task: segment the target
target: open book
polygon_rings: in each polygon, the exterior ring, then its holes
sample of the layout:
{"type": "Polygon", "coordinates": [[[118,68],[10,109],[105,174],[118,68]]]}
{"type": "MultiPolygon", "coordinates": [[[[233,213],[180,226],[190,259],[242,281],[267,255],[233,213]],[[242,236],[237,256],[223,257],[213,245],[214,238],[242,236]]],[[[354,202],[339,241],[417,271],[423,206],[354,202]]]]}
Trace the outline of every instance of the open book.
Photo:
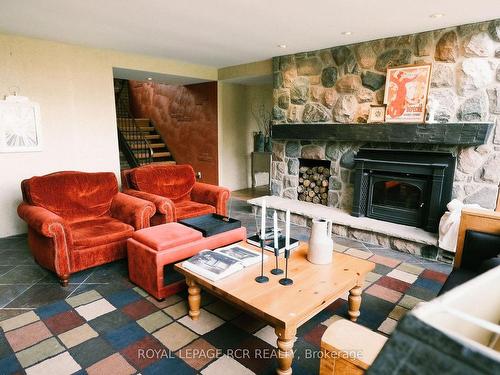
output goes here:
{"type": "MultiPolygon", "coordinates": [[[[196,273],[210,280],[215,281],[219,280],[239,271],[245,267],[258,263],[261,258],[261,254],[242,247],[237,245],[232,245],[226,247],[217,249],[213,251],[209,250],[201,250],[198,254],[183,262],[183,267],[196,273]]],[[[264,255],[264,259],[267,259],[267,255],[264,255]]]]}

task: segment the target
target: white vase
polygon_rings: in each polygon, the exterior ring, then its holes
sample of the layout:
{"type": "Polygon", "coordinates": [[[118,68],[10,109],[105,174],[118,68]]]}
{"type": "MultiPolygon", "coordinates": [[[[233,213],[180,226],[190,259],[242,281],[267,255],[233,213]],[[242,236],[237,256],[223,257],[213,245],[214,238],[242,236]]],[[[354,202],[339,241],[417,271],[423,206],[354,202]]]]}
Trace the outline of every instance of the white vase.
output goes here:
{"type": "Polygon", "coordinates": [[[333,252],[333,241],[331,237],[332,223],[323,219],[317,220],[312,219],[312,223],[311,234],[309,242],[309,249],[307,255],[308,261],[314,264],[328,264],[332,262],[333,252]]]}

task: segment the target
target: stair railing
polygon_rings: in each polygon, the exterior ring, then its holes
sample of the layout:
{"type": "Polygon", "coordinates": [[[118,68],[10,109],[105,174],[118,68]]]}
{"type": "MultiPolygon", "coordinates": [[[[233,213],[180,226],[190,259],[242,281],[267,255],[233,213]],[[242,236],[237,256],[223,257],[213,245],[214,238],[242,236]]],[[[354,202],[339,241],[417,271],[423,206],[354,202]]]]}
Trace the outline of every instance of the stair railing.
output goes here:
{"type": "Polygon", "coordinates": [[[130,110],[128,96],[128,81],[124,80],[119,80],[120,85],[118,89],[115,93],[115,101],[117,120],[119,147],[131,167],[136,167],[144,164],[148,164],[152,163],[154,153],[153,149],[138,125],[130,110]]]}

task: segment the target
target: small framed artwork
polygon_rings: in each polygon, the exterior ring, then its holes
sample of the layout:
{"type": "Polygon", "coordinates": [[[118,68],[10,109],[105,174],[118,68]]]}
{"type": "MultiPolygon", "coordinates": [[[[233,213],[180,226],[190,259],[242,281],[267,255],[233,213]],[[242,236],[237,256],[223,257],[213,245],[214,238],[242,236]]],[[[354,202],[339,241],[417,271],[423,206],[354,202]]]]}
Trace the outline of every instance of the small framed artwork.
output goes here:
{"type": "Polygon", "coordinates": [[[8,97],[4,100],[0,100],[0,152],[28,152],[41,151],[41,135],[40,108],[38,104],[29,100],[27,97],[13,95],[8,97]]]}
{"type": "Polygon", "coordinates": [[[383,123],[385,119],[385,112],[386,106],[384,105],[372,105],[370,108],[369,115],[367,121],[367,123],[383,123]]]}
{"type": "Polygon", "coordinates": [[[384,102],[386,105],[385,118],[385,122],[414,123],[423,123],[425,119],[425,114],[431,74],[431,64],[422,64],[420,65],[412,65],[388,68],[387,73],[385,89],[384,102]]]}

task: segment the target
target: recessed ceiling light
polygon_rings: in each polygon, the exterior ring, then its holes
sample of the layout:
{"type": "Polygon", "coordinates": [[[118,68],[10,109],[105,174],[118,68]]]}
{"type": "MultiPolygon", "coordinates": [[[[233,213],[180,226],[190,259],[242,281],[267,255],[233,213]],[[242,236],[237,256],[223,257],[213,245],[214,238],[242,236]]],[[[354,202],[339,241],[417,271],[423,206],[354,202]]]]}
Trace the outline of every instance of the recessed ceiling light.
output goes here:
{"type": "Polygon", "coordinates": [[[287,45],[285,44],[279,44],[278,47],[283,49],[287,48],[287,45]]]}
{"type": "Polygon", "coordinates": [[[341,32],[341,34],[347,36],[352,35],[352,32],[350,31],[343,31],[345,32],[341,32]]]}
{"type": "Polygon", "coordinates": [[[432,14],[428,17],[436,19],[443,17],[445,15],[442,13],[436,13],[432,14]]]}
{"type": "Polygon", "coordinates": [[[147,80],[152,81],[152,77],[148,77],[147,80]]]}

